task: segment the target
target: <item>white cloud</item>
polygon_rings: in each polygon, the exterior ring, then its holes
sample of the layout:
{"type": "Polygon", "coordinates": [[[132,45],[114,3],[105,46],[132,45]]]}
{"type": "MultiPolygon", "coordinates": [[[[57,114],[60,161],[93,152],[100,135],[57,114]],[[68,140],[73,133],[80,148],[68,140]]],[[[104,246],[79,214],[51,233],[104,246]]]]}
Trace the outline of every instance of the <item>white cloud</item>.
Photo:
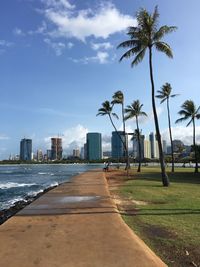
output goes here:
{"type": "Polygon", "coordinates": [[[45,21],[43,21],[41,25],[35,30],[32,30],[28,31],[29,36],[30,35],[37,34],[42,34],[46,33],[47,29],[47,25],[45,21]]]}
{"type": "Polygon", "coordinates": [[[9,140],[11,138],[3,134],[0,134],[0,140],[9,140]]]}
{"type": "Polygon", "coordinates": [[[62,42],[54,42],[49,39],[50,38],[45,38],[44,41],[47,45],[55,51],[55,53],[57,56],[61,56],[64,52],[64,51],[66,48],[70,49],[74,46],[73,43],[69,42],[66,44],[62,42]]]}
{"type": "Polygon", "coordinates": [[[13,31],[14,34],[18,36],[25,36],[25,33],[19,28],[15,28],[13,31]]]}
{"type": "Polygon", "coordinates": [[[136,20],[131,17],[132,16],[122,14],[115,6],[115,5],[109,2],[107,3],[101,3],[100,6],[94,9],[75,10],[75,6],[70,4],[68,1],[42,0],[45,6],[44,12],[45,16],[56,28],[51,32],[51,36],[56,37],[64,37],[68,38],[73,37],[84,42],[87,37],[92,36],[96,38],[100,37],[106,39],[112,34],[125,30],[128,26],[132,25],[136,25],[136,20]]]}
{"type": "Polygon", "coordinates": [[[9,47],[13,46],[13,43],[11,42],[9,42],[5,40],[0,40],[0,47],[9,47]]]}
{"type": "Polygon", "coordinates": [[[76,59],[70,58],[74,63],[83,63],[81,64],[96,63],[105,64],[109,62],[109,54],[107,52],[103,52],[99,51],[100,52],[97,52],[96,56],[86,57],[80,59],[76,59]]]}
{"type": "MultiPolygon", "coordinates": [[[[86,134],[88,133],[88,129],[83,126],[79,124],[77,126],[70,128],[64,131],[62,134],[63,147],[64,151],[68,153],[69,154],[71,153],[72,149],[77,148],[81,148],[84,144],[86,141],[86,134]]],[[[51,137],[46,137],[44,141],[45,141],[46,145],[50,148],[51,144],[51,137]]]]}
{"type": "Polygon", "coordinates": [[[102,49],[107,50],[113,48],[113,44],[112,46],[110,42],[104,42],[102,43],[91,43],[91,47],[93,50],[97,50],[102,49]]]}
{"type": "MultiPolygon", "coordinates": [[[[189,145],[193,144],[193,129],[192,127],[178,126],[176,127],[172,127],[172,132],[173,140],[176,139],[178,139],[182,141],[185,145],[189,145]]],[[[167,140],[168,144],[169,142],[169,134],[168,129],[166,129],[162,131],[162,133],[163,139],[167,140]]],[[[197,126],[196,129],[196,141],[199,145],[200,143],[200,126],[197,126]]]]}

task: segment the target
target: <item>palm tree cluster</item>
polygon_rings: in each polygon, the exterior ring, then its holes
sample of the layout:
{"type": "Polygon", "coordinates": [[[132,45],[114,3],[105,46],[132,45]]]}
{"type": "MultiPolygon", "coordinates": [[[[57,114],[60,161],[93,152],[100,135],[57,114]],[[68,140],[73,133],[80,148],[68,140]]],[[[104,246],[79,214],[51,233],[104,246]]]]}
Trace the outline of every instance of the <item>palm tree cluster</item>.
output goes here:
{"type": "MultiPolygon", "coordinates": [[[[132,58],[131,67],[138,65],[144,58],[146,53],[148,53],[148,59],[151,88],[151,98],[157,141],[158,143],[161,172],[163,186],[169,186],[170,182],[166,170],[163,151],[160,131],[155,98],[161,99],[160,104],[166,102],[168,120],[169,134],[171,145],[172,167],[172,172],[174,172],[174,159],[173,142],[171,126],[170,108],[169,103],[170,99],[178,95],[176,94],[172,94],[172,88],[170,84],[166,82],[157,93],[155,96],[155,88],[153,66],[153,51],[158,51],[164,53],[168,58],[173,58],[172,48],[162,39],[168,34],[171,33],[177,29],[177,27],[164,25],[165,26],[158,27],[159,23],[159,18],[158,7],[156,6],[152,14],[145,9],[140,9],[138,13],[136,14],[137,26],[130,26],[127,33],[128,39],[120,43],[117,48],[124,48],[128,50],[121,56],[120,60],[132,58]]],[[[139,153],[141,157],[140,131],[138,121],[138,116],[142,115],[146,116],[147,114],[141,111],[143,105],[140,104],[139,100],[135,101],[124,110],[124,98],[120,95],[121,91],[117,91],[114,96],[110,108],[112,109],[113,105],[118,104],[122,104],[123,131],[125,135],[125,121],[131,118],[135,118],[137,128],[134,134],[138,141],[139,147],[139,153]]],[[[187,127],[191,124],[193,125],[193,144],[195,151],[195,172],[198,172],[197,152],[195,138],[195,120],[200,118],[200,112],[199,114],[200,107],[197,108],[192,100],[188,100],[183,103],[179,112],[180,118],[176,120],[176,123],[189,120],[187,127]]],[[[141,158],[140,156],[140,161],[138,169],[140,172],[141,158]]],[[[128,151],[125,143],[126,151],[128,151]]],[[[99,113],[98,115],[103,115],[99,113]]]]}

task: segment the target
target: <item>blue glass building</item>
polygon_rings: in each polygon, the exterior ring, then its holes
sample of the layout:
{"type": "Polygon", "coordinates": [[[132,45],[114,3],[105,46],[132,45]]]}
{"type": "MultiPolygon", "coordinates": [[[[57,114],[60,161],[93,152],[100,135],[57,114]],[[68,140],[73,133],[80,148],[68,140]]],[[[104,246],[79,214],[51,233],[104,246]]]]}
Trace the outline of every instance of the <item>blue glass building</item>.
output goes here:
{"type": "Polygon", "coordinates": [[[25,138],[21,140],[20,145],[20,160],[27,161],[31,161],[32,159],[32,140],[30,139],[25,139],[25,138]]]}
{"type": "Polygon", "coordinates": [[[100,133],[87,133],[87,138],[86,136],[87,141],[86,145],[87,157],[88,160],[98,160],[102,159],[102,138],[100,133]]]}
{"type": "Polygon", "coordinates": [[[112,158],[115,159],[120,159],[125,157],[125,151],[124,146],[121,140],[122,138],[123,141],[124,143],[127,142],[127,135],[126,138],[123,131],[117,131],[119,132],[113,131],[115,132],[112,132],[111,144],[112,150],[112,158]],[[121,136],[121,139],[120,139],[119,135],[121,136]]]}

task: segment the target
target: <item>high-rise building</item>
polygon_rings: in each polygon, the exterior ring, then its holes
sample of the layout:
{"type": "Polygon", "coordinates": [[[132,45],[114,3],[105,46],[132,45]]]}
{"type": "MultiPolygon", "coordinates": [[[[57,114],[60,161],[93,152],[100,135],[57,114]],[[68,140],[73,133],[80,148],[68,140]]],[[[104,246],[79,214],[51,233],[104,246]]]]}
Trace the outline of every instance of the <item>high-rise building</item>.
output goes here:
{"type": "Polygon", "coordinates": [[[37,161],[43,161],[43,153],[41,149],[38,149],[37,152],[37,161]]]}
{"type": "Polygon", "coordinates": [[[124,147],[124,143],[128,142],[127,141],[127,135],[125,136],[123,131],[117,131],[119,132],[113,131],[112,134],[111,143],[112,153],[112,157],[113,159],[117,159],[124,158],[125,156],[125,152],[126,152],[124,147]],[[123,143],[122,142],[122,140],[123,140],[123,143]],[[119,136],[120,134],[120,138],[119,136]]]}
{"type": "Polygon", "coordinates": [[[87,159],[90,160],[98,160],[102,159],[102,141],[101,134],[99,133],[95,133],[95,132],[93,133],[87,133],[87,138],[86,136],[87,142],[87,159]]]}
{"type": "Polygon", "coordinates": [[[80,156],[80,150],[78,149],[73,149],[73,157],[79,158],[80,156]]]}
{"type": "Polygon", "coordinates": [[[25,138],[21,140],[20,145],[20,160],[27,161],[31,161],[32,159],[32,140],[30,139],[25,139],[25,138]]]}
{"type": "Polygon", "coordinates": [[[166,154],[167,154],[167,144],[166,140],[162,140],[163,153],[166,154]]]}
{"type": "Polygon", "coordinates": [[[149,136],[149,138],[151,149],[151,157],[152,159],[157,158],[159,158],[159,154],[158,141],[157,141],[154,133],[152,131],[149,136]]]}
{"type": "MultiPolygon", "coordinates": [[[[139,158],[139,146],[137,138],[134,137],[133,140],[133,157],[135,158],[139,158]]],[[[144,159],[145,155],[144,157],[144,147],[145,137],[144,135],[140,135],[141,152],[141,159],[144,159]]]]}
{"type": "Polygon", "coordinates": [[[62,144],[62,139],[60,138],[51,138],[51,159],[54,160],[61,160],[62,158],[62,151],[63,153],[62,144]]]}
{"type": "Polygon", "coordinates": [[[144,140],[144,158],[146,158],[150,159],[151,157],[151,148],[150,141],[148,140],[144,140]]]}

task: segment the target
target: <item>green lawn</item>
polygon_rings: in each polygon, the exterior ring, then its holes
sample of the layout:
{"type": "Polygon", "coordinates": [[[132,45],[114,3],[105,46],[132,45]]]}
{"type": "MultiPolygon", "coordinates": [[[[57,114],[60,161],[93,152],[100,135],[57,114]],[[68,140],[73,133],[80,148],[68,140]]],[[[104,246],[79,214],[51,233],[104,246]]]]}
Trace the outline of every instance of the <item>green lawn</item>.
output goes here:
{"type": "Polygon", "coordinates": [[[171,183],[170,187],[162,187],[161,178],[158,168],[144,167],[146,168],[142,168],[142,173],[138,174],[135,169],[131,171],[133,174],[133,180],[127,181],[123,187],[119,188],[119,192],[123,197],[146,202],[146,205],[133,204],[133,207],[136,208],[136,215],[124,215],[123,217],[129,226],[134,229],[134,230],[155,252],[161,256],[166,263],[170,266],[182,267],[187,266],[200,266],[200,174],[194,174],[192,169],[183,168],[177,169],[174,174],[169,173],[171,183]]]}

